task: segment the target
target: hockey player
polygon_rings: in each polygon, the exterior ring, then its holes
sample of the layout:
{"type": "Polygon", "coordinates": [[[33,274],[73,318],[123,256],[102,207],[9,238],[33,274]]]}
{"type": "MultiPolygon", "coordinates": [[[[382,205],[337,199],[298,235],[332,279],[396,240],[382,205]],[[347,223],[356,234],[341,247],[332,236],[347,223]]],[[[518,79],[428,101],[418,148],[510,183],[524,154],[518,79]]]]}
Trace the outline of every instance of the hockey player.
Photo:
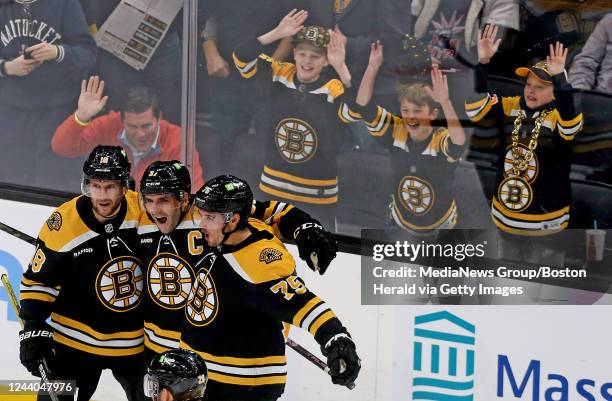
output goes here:
{"type": "Polygon", "coordinates": [[[556,233],[566,228],[570,218],[570,182],[569,178],[571,157],[569,145],[575,136],[583,128],[583,115],[574,105],[571,86],[568,82],[564,68],[568,50],[559,42],[551,46],[548,58],[531,66],[516,69],[516,74],[526,79],[522,96],[500,97],[491,92],[487,83],[487,66],[499,47],[500,40],[496,38],[498,27],[488,26],[478,35],[478,84],[484,95],[476,102],[466,102],[466,111],[470,119],[478,124],[489,119],[504,121],[511,132],[503,133],[504,149],[497,175],[497,187],[492,200],[491,216],[495,225],[508,237],[543,236],[556,233]]]}
{"type": "Polygon", "coordinates": [[[266,225],[256,220],[247,220],[254,196],[247,183],[233,176],[219,176],[209,181],[195,195],[194,203],[204,240],[215,251],[204,255],[205,261],[198,267],[193,287],[186,301],[184,326],[181,337],[181,347],[199,353],[206,361],[209,372],[209,382],[205,397],[212,400],[274,400],[282,395],[286,379],[286,363],[284,339],[281,332],[282,322],[288,322],[309,331],[320,345],[329,365],[333,383],[347,385],[357,378],[360,368],[360,362],[349,334],[325,302],[308,290],[296,273],[294,259],[266,225]]]}
{"type": "MultiPolygon", "coordinates": [[[[180,330],[184,314],[183,309],[194,280],[198,265],[210,251],[203,238],[191,209],[191,181],[188,169],[178,161],[155,161],[145,171],[140,184],[142,200],[147,213],[141,217],[138,229],[142,259],[146,267],[146,282],[147,292],[144,303],[145,348],[148,359],[155,353],[179,347],[180,330]]],[[[273,201],[269,202],[254,202],[250,215],[272,226],[277,236],[296,240],[300,253],[314,270],[310,255],[313,251],[317,255],[319,272],[323,273],[336,254],[336,243],[322,227],[308,215],[291,205],[273,201]]]]}
{"type": "Polygon", "coordinates": [[[191,351],[179,349],[173,349],[156,356],[149,362],[144,381],[144,387],[145,395],[155,401],[178,401],[201,400],[204,393],[208,379],[208,374],[205,362],[199,355],[191,351]]]}
{"type": "MultiPolygon", "coordinates": [[[[40,230],[35,253],[21,281],[21,316],[25,327],[20,333],[20,358],[22,363],[32,374],[37,375],[38,360],[45,359],[50,370],[50,379],[75,380],[78,388],[78,401],[89,400],[94,392],[103,369],[110,369],[125,390],[129,401],[141,399],[143,335],[142,318],[139,307],[143,289],[143,271],[140,260],[134,254],[138,245],[136,227],[141,212],[136,193],[127,189],[130,167],[126,153],[118,146],[97,146],[84,163],[81,195],[62,205],[54,211],[40,230]],[[50,317],[50,325],[45,321],[50,317]]],[[[38,400],[49,398],[39,395],[38,400]]],[[[61,396],[71,400],[72,396],[61,396]]]]}
{"type": "Polygon", "coordinates": [[[262,191],[278,199],[289,200],[321,221],[326,228],[335,226],[335,206],[338,201],[338,182],[336,158],[344,131],[342,124],[354,121],[344,101],[346,88],[351,87],[351,75],[345,63],[345,44],[338,33],[316,26],[303,27],[308,14],[305,10],[298,11],[293,9],[272,31],[246,41],[236,49],[233,55],[234,63],[243,77],[249,79],[261,74],[260,69],[269,74],[272,82],[270,117],[274,131],[272,137],[266,140],[266,156],[259,187],[262,191]],[[262,53],[263,46],[293,35],[295,64],[276,61],[262,53]],[[339,79],[324,70],[327,65],[331,65],[339,79]]]}
{"type": "Polygon", "coordinates": [[[372,44],[369,64],[360,85],[357,97],[357,107],[362,106],[359,111],[362,116],[371,135],[385,138],[391,152],[395,189],[391,206],[393,218],[398,226],[418,235],[433,234],[436,230],[453,228],[456,223],[458,213],[452,189],[456,165],[464,150],[466,136],[449,97],[447,77],[435,67],[431,73],[433,87],[417,84],[401,86],[398,92],[401,116],[396,116],[379,106],[369,105],[378,71],[383,62],[383,46],[378,42],[372,44]],[[432,122],[438,118],[440,110],[439,106],[448,123],[448,127],[433,128],[432,122]]]}

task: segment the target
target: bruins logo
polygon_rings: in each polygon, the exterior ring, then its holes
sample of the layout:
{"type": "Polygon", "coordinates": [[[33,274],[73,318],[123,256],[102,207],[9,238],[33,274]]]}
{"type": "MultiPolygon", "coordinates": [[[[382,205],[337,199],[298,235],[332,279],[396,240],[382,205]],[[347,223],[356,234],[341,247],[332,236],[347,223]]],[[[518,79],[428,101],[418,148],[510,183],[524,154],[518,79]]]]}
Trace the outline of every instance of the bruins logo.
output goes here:
{"type": "Polygon", "coordinates": [[[130,256],[122,256],[111,260],[104,265],[98,274],[96,281],[96,291],[98,298],[103,305],[109,309],[116,312],[124,312],[132,309],[138,305],[142,299],[143,285],[143,272],[139,260],[130,256]]]}
{"type": "Polygon", "coordinates": [[[290,163],[302,163],[307,161],[313,157],[316,152],[318,144],[318,138],[313,128],[306,122],[298,119],[288,118],[280,121],[275,130],[275,141],[277,149],[284,160],[290,163]]]}
{"type": "Polygon", "coordinates": [[[259,258],[259,261],[264,262],[268,264],[274,261],[281,260],[282,258],[282,252],[276,249],[272,248],[266,248],[261,251],[259,258]]]}
{"type": "Polygon", "coordinates": [[[164,308],[174,310],[182,308],[190,293],[194,276],[191,268],[186,261],[175,255],[168,253],[159,253],[150,263],[147,272],[147,289],[151,298],[155,303],[164,308]]]}
{"type": "Polygon", "coordinates": [[[426,214],[433,206],[435,195],[432,186],[427,182],[419,177],[411,176],[405,176],[400,182],[398,189],[398,196],[403,206],[413,214],[418,216],[426,214]]]}
{"type": "Polygon", "coordinates": [[[525,179],[518,177],[509,177],[501,182],[498,192],[498,198],[503,205],[509,210],[516,212],[522,211],[528,208],[532,201],[533,197],[532,189],[525,179]]]}
{"type": "Polygon", "coordinates": [[[60,213],[56,211],[52,213],[50,217],[48,218],[46,223],[49,229],[49,230],[54,231],[52,230],[57,230],[59,231],[62,225],[62,217],[60,213]]]}
{"type": "Polygon", "coordinates": [[[186,317],[191,324],[201,327],[210,324],[215,318],[219,308],[219,302],[215,284],[209,272],[206,268],[201,268],[198,272],[194,281],[193,286],[187,300],[185,308],[185,313],[186,317]]]}
{"type": "MultiPolygon", "coordinates": [[[[539,169],[539,165],[535,151],[533,157],[529,162],[526,170],[522,177],[526,179],[531,184],[537,177],[539,169]]],[[[504,177],[514,176],[513,170],[513,166],[514,156],[512,153],[512,149],[508,147],[504,160],[504,177]]],[[[528,149],[524,144],[519,144],[517,150],[521,156],[524,156],[528,149]]]]}

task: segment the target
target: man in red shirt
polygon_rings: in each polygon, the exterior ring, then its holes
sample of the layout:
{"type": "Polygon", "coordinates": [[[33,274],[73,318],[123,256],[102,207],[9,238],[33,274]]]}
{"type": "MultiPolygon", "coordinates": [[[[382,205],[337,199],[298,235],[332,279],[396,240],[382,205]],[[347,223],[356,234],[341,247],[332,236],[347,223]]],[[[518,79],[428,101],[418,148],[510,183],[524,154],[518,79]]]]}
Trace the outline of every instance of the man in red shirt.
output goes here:
{"type": "MultiPolygon", "coordinates": [[[[138,184],[147,166],[154,161],[180,159],[181,135],[181,128],[162,119],[156,97],[147,87],[137,87],[128,89],[120,112],[113,111],[92,120],[105,106],[109,96],[103,96],[105,82],[93,75],[89,80],[82,82],[77,111],[69,116],[56,130],[52,138],[51,145],[54,152],[64,157],[77,157],[87,155],[96,145],[119,145],[125,149],[132,166],[131,174],[138,184]]],[[[198,188],[203,185],[203,175],[198,153],[194,152],[193,187],[198,188]]]]}

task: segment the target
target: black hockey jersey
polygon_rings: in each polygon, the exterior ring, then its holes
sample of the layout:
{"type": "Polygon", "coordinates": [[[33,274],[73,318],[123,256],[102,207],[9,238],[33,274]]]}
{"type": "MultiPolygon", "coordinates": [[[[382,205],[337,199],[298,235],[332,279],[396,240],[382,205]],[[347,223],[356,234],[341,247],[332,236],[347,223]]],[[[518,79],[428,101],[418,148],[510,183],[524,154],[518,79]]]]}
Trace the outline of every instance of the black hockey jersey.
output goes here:
{"type": "Polygon", "coordinates": [[[394,115],[383,108],[369,106],[359,110],[371,135],[383,138],[390,149],[395,188],[393,196],[392,213],[395,222],[404,229],[420,232],[438,229],[449,229],[454,227],[457,219],[457,207],[452,190],[456,165],[465,147],[452,144],[447,128],[435,129],[429,138],[421,142],[411,140],[409,132],[401,117],[394,115]]]}
{"type": "Polygon", "coordinates": [[[347,332],[329,307],[318,297],[307,289],[303,281],[296,275],[294,259],[266,225],[253,219],[250,224],[251,236],[238,246],[223,246],[221,250],[207,255],[207,260],[198,269],[194,286],[188,298],[185,310],[186,319],[181,338],[181,347],[197,351],[206,361],[210,377],[205,398],[216,399],[236,399],[245,400],[274,399],[283,393],[287,373],[284,336],[281,330],[283,321],[307,330],[313,335],[319,344],[325,344],[334,334],[347,332]]]}
{"type": "Polygon", "coordinates": [[[21,281],[21,317],[25,320],[45,320],[50,316],[56,342],[83,352],[108,357],[133,355],[143,351],[143,322],[140,306],[144,284],[143,267],[135,252],[138,245],[136,228],[140,214],[138,196],[135,192],[129,191],[122,201],[118,215],[104,223],[98,222],[94,216],[89,197],[80,196],[62,205],[53,212],[40,231],[36,250],[33,258],[21,281]]]}
{"type": "MultiPolygon", "coordinates": [[[[195,274],[205,255],[212,252],[207,245],[190,208],[184,215],[177,227],[170,234],[162,234],[145,213],[141,218],[138,229],[142,259],[146,266],[146,293],[143,303],[144,325],[144,340],[145,348],[156,353],[179,347],[180,332],[183,319],[185,302],[191,290],[195,274]]],[[[302,224],[312,220],[310,216],[298,209],[283,202],[271,201],[263,202],[255,201],[251,211],[251,216],[264,221],[272,227],[277,237],[293,238],[293,232],[302,224]]]]}
{"type": "MultiPolygon", "coordinates": [[[[567,228],[570,217],[570,203],[571,193],[570,178],[571,150],[569,145],[576,135],[583,128],[583,116],[574,106],[571,88],[562,73],[553,77],[555,100],[535,110],[528,109],[522,96],[510,97],[499,97],[489,91],[477,101],[466,104],[466,113],[471,120],[478,123],[488,120],[502,120],[504,128],[502,154],[500,158],[503,164],[498,168],[497,179],[497,188],[493,196],[491,215],[493,221],[499,229],[512,234],[531,236],[540,236],[552,234],[567,228]],[[515,176],[512,171],[514,156],[512,149],[511,133],[514,127],[513,123],[520,111],[526,115],[520,131],[517,151],[523,156],[528,148],[535,120],[544,112],[548,113],[543,122],[534,156],[524,173],[519,177],[515,176]]],[[[480,72],[486,73],[486,69],[479,65],[480,72]]]]}
{"type": "Polygon", "coordinates": [[[272,84],[270,96],[271,100],[270,118],[274,132],[272,137],[266,140],[266,149],[265,162],[259,186],[262,191],[277,198],[322,205],[338,203],[338,183],[336,158],[345,130],[343,124],[355,121],[359,117],[349,109],[345,100],[348,96],[340,79],[322,76],[316,82],[305,84],[298,81],[294,64],[274,60],[264,54],[260,54],[262,47],[256,38],[242,44],[233,54],[234,63],[244,78],[253,78],[262,67],[271,75],[272,84]]]}

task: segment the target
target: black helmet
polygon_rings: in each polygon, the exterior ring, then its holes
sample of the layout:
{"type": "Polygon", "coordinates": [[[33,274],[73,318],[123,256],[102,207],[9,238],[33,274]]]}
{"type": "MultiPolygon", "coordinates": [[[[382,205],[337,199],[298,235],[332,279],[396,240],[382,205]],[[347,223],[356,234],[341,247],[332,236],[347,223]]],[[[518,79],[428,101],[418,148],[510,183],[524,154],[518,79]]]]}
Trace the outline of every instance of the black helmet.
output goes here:
{"type": "Polygon", "coordinates": [[[193,400],[202,397],[206,388],[208,378],[208,374],[205,362],[199,355],[194,352],[183,349],[173,349],[155,356],[149,363],[144,380],[144,387],[145,395],[152,398],[158,396],[162,388],[166,388],[172,393],[174,400],[181,401],[193,400]]]}
{"type": "Polygon", "coordinates": [[[221,175],[210,180],[195,194],[194,204],[200,209],[211,212],[231,213],[238,213],[240,217],[239,227],[245,226],[253,204],[253,194],[247,182],[231,175],[221,175]]]}
{"type": "Polygon", "coordinates": [[[140,183],[140,191],[142,195],[165,193],[176,193],[179,198],[184,193],[191,194],[191,180],[189,170],[180,162],[176,160],[171,161],[155,161],[148,166],[144,173],[140,183]]]}
{"type": "Polygon", "coordinates": [[[125,181],[126,188],[130,173],[130,164],[128,160],[127,155],[123,149],[119,146],[110,146],[98,145],[89,155],[83,166],[84,179],[119,180],[125,181]]]}

